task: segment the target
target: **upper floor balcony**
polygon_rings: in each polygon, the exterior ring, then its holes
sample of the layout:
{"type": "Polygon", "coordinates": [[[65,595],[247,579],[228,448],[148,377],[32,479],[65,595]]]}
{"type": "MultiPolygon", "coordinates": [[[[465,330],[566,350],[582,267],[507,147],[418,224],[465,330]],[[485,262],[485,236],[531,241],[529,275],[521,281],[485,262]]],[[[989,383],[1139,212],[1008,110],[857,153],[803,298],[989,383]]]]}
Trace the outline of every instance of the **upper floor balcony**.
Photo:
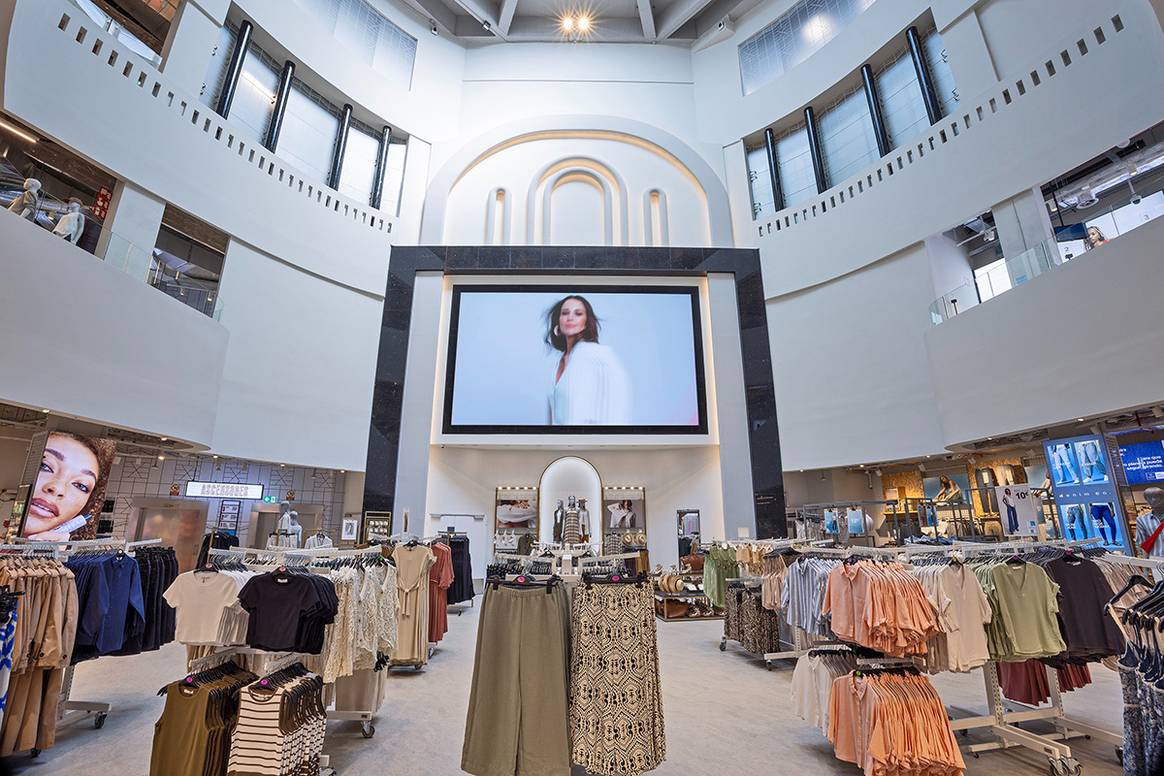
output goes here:
{"type": "Polygon", "coordinates": [[[226,233],[292,265],[341,284],[373,294],[383,293],[394,218],[321,184],[249,138],[251,134],[211,111],[194,95],[186,93],[66,0],[0,0],[0,38],[5,41],[0,109],[160,199],[173,203],[226,233]],[[37,62],[41,78],[29,78],[28,62],[37,62]]]}
{"type": "Polygon", "coordinates": [[[754,239],[764,254],[765,290],[769,298],[826,282],[880,260],[956,224],[969,212],[981,212],[1110,148],[1164,120],[1164,31],[1147,0],[1122,0],[1114,13],[1077,22],[1078,32],[1045,50],[1031,52],[1021,73],[957,104],[957,109],[854,174],[752,225],[754,239]],[[1106,94],[1102,111],[1077,111],[1078,94],[1106,94]]]}

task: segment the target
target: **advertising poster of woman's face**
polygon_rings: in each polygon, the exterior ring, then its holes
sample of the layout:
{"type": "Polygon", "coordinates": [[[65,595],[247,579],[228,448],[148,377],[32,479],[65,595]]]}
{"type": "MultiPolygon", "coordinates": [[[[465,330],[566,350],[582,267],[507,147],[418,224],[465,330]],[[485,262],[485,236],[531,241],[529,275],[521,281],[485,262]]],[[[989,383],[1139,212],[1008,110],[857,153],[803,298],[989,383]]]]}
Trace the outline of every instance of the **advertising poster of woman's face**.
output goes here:
{"type": "Polygon", "coordinates": [[[42,453],[36,480],[28,501],[20,534],[23,538],[42,541],[68,541],[94,538],[106,487],[116,448],[114,440],[85,436],[66,432],[54,431],[49,434],[42,453]]]}

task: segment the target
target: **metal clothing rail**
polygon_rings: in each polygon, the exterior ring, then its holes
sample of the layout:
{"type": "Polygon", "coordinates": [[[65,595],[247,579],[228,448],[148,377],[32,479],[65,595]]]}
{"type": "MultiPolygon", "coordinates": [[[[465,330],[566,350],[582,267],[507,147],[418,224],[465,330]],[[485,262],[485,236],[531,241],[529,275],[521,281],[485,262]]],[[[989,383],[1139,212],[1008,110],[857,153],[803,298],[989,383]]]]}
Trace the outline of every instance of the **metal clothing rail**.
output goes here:
{"type": "MultiPolygon", "coordinates": [[[[1067,717],[1064,707],[1056,670],[1044,666],[1050,693],[1050,706],[1042,710],[1003,698],[998,676],[998,662],[989,660],[982,668],[989,712],[986,716],[956,717],[951,713],[951,729],[956,730],[986,729],[996,737],[995,741],[967,745],[962,748],[976,756],[980,752],[1021,746],[1043,754],[1049,759],[1051,776],[1076,776],[1081,773],[1082,764],[1073,757],[1071,749],[1064,741],[1085,736],[1102,740],[1118,746],[1122,745],[1123,736],[1067,717]],[[1046,734],[1036,734],[1018,727],[1016,723],[1035,720],[1049,720],[1057,732],[1046,734]]],[[[951,548],[970,556],[996,554],[1010,550],[1031,551],[1049,547],[1066,549],[1094,544],[1093,540],[1066,541],[1051,540],[1047,541],[1012,542],[988,544],[968,543],[951,548]]]]}
{"type": "MultiPolygon", "coordinates": [[[[235,645],[220,649],[188,662],[187,673],[191,674],[211,668],[234,656],[270,656],[262,668],[261,674],[269,674],[300,661],[304,655],[290,652],[269,652],[259,649],[235,645]]],[[[330,766],[330,756],[322,753],[319,757],[319,776],[336,776],[336,770],[330,766]]],[[[324,710],[328,720],[352,719],[357,717],[341,715],[345,714],[324,710]]],[[[372,714],[368,711],[364,737],[371,738],[368,728],[375,732],[370,722],[372,714]]]]}
{"type": "MultiPolygon", "coordinates": [[[[74,679],[76,665],[70,664],[65,670],[59,697],[57,719],[57,727],[65,726],[92,717],[95,729],[102,729],[113,706],[106,702],[72,700],[70,696],[74,679]]],[[[130,542],[122,540],[106,539],[83,540],[63,542],[41,542],[17,545],[17,547],[28,547],[35,550],[51,547],[55,559],[67,559],[76,551],[101,548],[118,549],[130,554],[136,549],[143,547],[161,545],[163,539],[157,538],[130,542]]]]}

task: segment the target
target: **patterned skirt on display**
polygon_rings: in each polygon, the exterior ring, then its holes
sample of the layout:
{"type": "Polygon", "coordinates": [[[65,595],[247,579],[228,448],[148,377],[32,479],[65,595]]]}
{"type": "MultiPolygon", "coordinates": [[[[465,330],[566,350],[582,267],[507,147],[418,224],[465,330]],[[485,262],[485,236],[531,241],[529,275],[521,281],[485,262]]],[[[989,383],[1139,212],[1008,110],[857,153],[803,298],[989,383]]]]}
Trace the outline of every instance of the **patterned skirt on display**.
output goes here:
{"type": "Polygon", "coordinates": [[[627,584],[578,585],[573,594],[570,693],[570,726],[573,761],[595,776],[634,776],[655,769],[666,757],[663,713],[660,688],[653,595],[649,585],[627,584]]]}

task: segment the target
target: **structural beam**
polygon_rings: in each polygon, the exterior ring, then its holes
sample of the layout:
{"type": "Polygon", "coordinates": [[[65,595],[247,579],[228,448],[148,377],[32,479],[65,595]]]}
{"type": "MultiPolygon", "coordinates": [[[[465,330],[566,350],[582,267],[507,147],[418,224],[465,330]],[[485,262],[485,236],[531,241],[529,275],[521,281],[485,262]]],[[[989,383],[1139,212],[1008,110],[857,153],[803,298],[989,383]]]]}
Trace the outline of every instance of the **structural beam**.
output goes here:
{"type": "Polygon", "coordinates": [[[483,29],[501,38],[505,39],[500,30],[499,9],[487,0],[454,0],[455,4],[461,8],[481,25],[483,29]]]}
{"type": "Polygon", "coordinates": [[[642,27],[644,38],[648,41],[654,41],[656,38],[656,30],[653,10],[651,7],[650,0],[637,0],[637,7],[642,27]]]}
{"type": "Polygon", "coordinates": [[[331,188],[338,190],[342,174],[342,170],[352,116],[353,109],[350,104],[344,104],[337,130],[336,140],[333,149],[333,154],[330,174],[328,184],[331,188]]]}
{"type": "Polygon", "coordinates": [[[664,40],[670,37],[685,24],[710,4],[711,0],[676,0],[661,13],[656,23],[657,39],[664,40]]]}
{"type": "Polygon", "coordinates": [[[456,36],[457,17],[455,13],[440,0],[404,0],[405,3],[419,13],[429,18],[432,24],[436,25],[438,29],[448,35],[456,36]]]}
{"type": "Polygon", "coordinates": [[[864,90],[878,148],[879,155],[884,156],[888,154],[891,148],[883,116],[880,98],[875,76],[870,65],[864,64],[861,69],[864,90]]]}
{"type": "Polygon", "coordinates": [[[253,30],[253,26],[248,20],[243,20],[240,25],[228,65],[227,73],[221,94],[219,96],[215,110],[222,117],[229,118],[229,113],[237,87],[253,30]]]}
{"type": "Polygon", "coordinates": [[[288,99],[294,75],[295,63],[289,60],[285,64],[281,74],[274,110],[264,141],[264,145],[268,150],[275,151],[277,146],[287,106],[288,99]]]}
{"type": "Polygon", "coordinates": [[[928,119],[931,126],[937,123],[942,117],[941,108],[926,64],[923,46],[916,27],[912,26],[907,29],[907,37],[910,53],[918,81],[921,88],[928,119]]]}
{"type": "Polygon", "coordinates": [[[508,36],[513,19],[517,8],[518,0],[502,0],[500,8],[497,27],[498,35],[502,37],[508,36]]]}
{"type": "Polygon", "coordinates": [[[811,159],[818,193],[822,193],[827,190],[828,186],[826,173],[815,114],[811,105],[804,109],[804,116],[811,159]]]}

